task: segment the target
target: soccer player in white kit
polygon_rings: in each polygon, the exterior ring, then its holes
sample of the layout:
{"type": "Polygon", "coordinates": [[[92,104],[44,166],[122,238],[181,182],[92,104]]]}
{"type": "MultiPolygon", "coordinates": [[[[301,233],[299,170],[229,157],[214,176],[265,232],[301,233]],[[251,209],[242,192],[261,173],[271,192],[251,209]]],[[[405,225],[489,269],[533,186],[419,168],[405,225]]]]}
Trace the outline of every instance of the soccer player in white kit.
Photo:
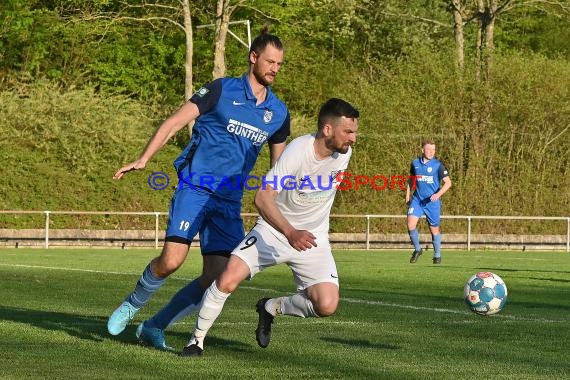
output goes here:
{"type": "Polygon", "coordinates": [[[271,337],[271,325],[276,315],[290,315],[302,317],[324,317],[332,315],[336,310],[339,300],[339,284],[337,268],[332,254],[328,236],[330,212],[342,173],[346,171],[352,151],[351,147],[356,140],[359,112],[345,100],[332,98],[321,107],[318,118],[318,129],[316,133],[296,138],[289,144],[275,165],[262,180],[256,193],[255,204],[260,214],[258,222],[233,251],[225,270],[206,290],[192,336],[180,356],[202,355],[204,347],[204,338],[223,308],[225,301],[244,279],[251,278],[266,268],[285,262],[292,270],[298,292],[294,295],[275,298],[264,298],[258,301],[256,306],[259,317],[256,338],[261,347],[267,347],[271,337]]]}

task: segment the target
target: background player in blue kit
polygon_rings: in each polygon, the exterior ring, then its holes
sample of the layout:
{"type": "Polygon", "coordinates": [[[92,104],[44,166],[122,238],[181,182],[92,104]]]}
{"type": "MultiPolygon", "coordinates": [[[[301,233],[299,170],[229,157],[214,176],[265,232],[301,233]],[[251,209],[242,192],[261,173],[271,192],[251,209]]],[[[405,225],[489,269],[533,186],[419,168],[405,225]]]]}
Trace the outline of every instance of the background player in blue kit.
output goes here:
{"type": "Polygon", "coordinates": [[[440,226],[441,196],[451,187],[452,183],[447,170],[443,164],[435,156],[436,147],[434,142],[430,140],[425,140],[422,145],[422,155],[412,161],[410,168],[410,175],[415,177],[408,182],[405,200],[408,205],[407,220],[408,231],[411,241],[414,246],[414,251],[410,259],[410,263],[415,263],[422,254],[417,227],[418,220],[425,214],[432,236],[432,240],[434,251],[433,264],[441,264],[441,239],[440,226]],[[415,181],[415,190],[411,188],[415,181]],[[441,181],[443,181],[443,186],[440,188],[441,181]],[[414,190],[413,195],[411,195],[411,190],[414,190]]]}
{"type": "Polygon", "coordinates": [[[203,266],[201,276],[182,289],[171,299],[170,303],[152,318],[140,324],[136,332],[139,339],[159,349],[168,349],[164,337],[164,329],[179,318],[190,313],[200,302],[204,292],[225,267],[230,254],[244,236],[241,208],[243,193],[243,179],[249,175],[265,142],[269,144],[271,166],[283,152],[290,130],[290,116],[286,105],[269,89],[283,62],[283,45],[279,38],[264,31],[252,42],[249,53],[249,71],[241,77],[216,79],[199,89],[188,102],[162,123],[150,140],[138,160],[118,170],[113,179],[119,179],[127,172],[143,169],[152,156],[171,138],[192,120],[196,120],[189,144],[174,162],[179,178],[179,184],[171,201],[165,241],[161,254],[150,262],[139,279],[134,290],[110,316],[107,326],[110,334],[119,335],[138,311],[163,284],[168,276],[179,268],[185,260],[194,236],[199,232],[203,266]]]}

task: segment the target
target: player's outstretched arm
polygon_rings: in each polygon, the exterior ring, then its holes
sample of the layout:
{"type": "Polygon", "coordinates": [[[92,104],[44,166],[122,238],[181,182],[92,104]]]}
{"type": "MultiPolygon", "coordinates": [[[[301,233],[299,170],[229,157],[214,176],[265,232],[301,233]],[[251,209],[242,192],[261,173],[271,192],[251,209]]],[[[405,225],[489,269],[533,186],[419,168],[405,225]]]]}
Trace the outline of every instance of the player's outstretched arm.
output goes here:
{"type": "Polygon", "coordinates": [[[126,173],[136,170],[144,169],[148,161],[181,129],[199,116],[199,111],[197,105],[189,101],[187,102],[161,124],[149,141],[140,156],[137,160],[127,165],[120,168],[112,178],[116,180],[121,178],[126,173]]]}
{"type": "Polygon", "coordinates": [[[122,167],[114,174],[113,179],[116,180],[120,179],[126,173],[134,170],[138,170],[142,169],[146,166],[146,162],[141,161],[137,160],[127,165],[122,167]]]}

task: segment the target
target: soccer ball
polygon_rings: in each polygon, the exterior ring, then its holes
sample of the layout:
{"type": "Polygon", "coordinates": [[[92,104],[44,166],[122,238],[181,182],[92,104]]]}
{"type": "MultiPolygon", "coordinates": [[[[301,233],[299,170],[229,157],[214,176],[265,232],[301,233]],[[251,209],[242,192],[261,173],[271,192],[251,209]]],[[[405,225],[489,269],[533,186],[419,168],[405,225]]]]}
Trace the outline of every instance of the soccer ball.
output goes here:
{"type": "Polygon", "coordinates": [[[470,309],[475,313],[481,315],[490,315],[495,314],[502,310],[507,300],[507,288],[505,282],[496,274],[489,272],[479,272],[469,278],[464,288],[464,299],[470,309]]]}

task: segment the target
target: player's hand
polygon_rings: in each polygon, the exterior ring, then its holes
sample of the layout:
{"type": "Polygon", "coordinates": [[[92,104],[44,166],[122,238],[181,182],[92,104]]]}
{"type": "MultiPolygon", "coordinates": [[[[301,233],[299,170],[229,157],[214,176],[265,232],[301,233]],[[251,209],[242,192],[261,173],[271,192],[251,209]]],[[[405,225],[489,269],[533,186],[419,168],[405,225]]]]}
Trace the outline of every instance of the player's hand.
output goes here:
{"type": "Polygon", "coordinates": [[[113,177],[113,179],[117,180],[121,178],[126,173],[131,171],[144,169],[146,165],[146,163],[142,161],[138,160],[136,161],[131,163],[121,168],[117,171],[113,177]]]}
{"type": "Polygon", "coordinates": [[[410,204],[410,198],[411,197],[407,196],[405,198],[405,204],[408,205],[410,204]]]}
{"type": "Polygon", "coordinates": [[[437,193],[434,193],[430,198],[431,201],[434,202],[438,200],[441,196],[437,193]]]}
{"type": "Polygon", "coordinates": [[[316,237],[310,232],[306,230],[295,230],[287,237],[289,243],[292,247],[298,251],[304,251],[313,247],[317,247],[316,241],[316,237]]]}

